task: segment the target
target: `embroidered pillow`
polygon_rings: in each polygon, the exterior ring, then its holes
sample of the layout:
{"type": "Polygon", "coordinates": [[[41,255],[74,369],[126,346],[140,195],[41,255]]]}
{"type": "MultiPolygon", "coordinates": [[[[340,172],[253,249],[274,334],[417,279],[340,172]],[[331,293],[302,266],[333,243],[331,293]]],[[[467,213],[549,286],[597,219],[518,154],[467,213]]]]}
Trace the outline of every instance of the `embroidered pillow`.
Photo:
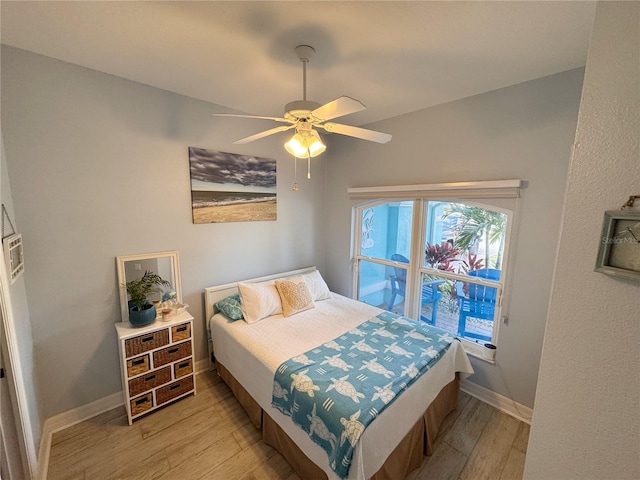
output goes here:
{"type": "Polygon", "coordinates": [[[239,320],[244,318],[241,308],[241,304],[240,295],[236,293],[225,298],[219,301],[214,304],[217,309],[224,315],[231,320],[239,320]]]}
{"type": "Polygon", "coordinates": [[[283,313],[280,297],[273,281],[268,282],[254,283],[237,282],[241,300],[241,308],[245,322],[250,324],[272,315],[283,313]]]}
{"type": "Polygon", "coordinates": [[[303,277],[300,275],[284,279],[276,280],[275,285],[280,297],[284,316],[287,317],[295,314],[315,307],[311,294],[303,277]]]}
{"type": "Polygon", "coordinates": [[[305,281],[310,292],[313,301],[329,299],[331,298],[331,294],[329,288],[322,277],[319,271],[316,270],[310,273],[302,275],[305,281]]]}

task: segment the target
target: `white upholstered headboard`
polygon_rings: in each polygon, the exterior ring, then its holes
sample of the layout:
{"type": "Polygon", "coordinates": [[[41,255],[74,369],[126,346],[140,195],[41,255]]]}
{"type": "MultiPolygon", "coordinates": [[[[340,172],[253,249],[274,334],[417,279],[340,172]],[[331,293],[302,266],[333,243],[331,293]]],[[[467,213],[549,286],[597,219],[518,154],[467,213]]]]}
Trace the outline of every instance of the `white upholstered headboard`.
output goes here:
{"type": "MultiPolygon", "coordinates": [[[[208,337],[209,349],[209,357],[211,358],[212,349],[211,336],[209,329],[209,322],[211,318],[217,311],[214,306],[214,304],[228,296],[238,292],[237,282],[235,282],[204,288],[205,314],[205,319],[208,337]]],[[[251,282],[261,282],[313,272],[317,267],[311,266],[291,271],[284,272],[256,278],[237,281],[251,282]]]]}

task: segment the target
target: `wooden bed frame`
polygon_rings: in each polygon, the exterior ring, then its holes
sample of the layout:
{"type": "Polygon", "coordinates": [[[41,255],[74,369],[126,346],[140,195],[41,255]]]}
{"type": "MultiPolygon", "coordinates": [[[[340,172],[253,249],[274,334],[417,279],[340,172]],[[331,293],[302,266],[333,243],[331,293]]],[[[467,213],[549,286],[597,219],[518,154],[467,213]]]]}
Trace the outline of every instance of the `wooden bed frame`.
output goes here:
{"type": "MultiPolygon", "coordinates": [[[[217,312],[214,303],[228,296],[238,292],[237,282],[205,288],[205,314],[211,366],[231,389],[234,395],[245,410],[254,426],[262,431],[263,441],[277,450],[287,461],[295,472],[304,480],[327,480],[327,475],[320,467],[313,463],[268,414],[260,406],[233,376],[224,365],[215,362],[209,327],[209,320],[217,312]]],[[[442,389],[436,398],[392,452],[383,465],[369,480],[396,480],[404,478],[410,473],[421,466],[425,458],[433,453],[433,444],[444,418],[458,406],[459,378],[457,373],[456,378],[442,389]]],[[[313,266],[292,271],[246,280],[248,282],[259,282],[312,272],[317,269],[313,266]]]]}

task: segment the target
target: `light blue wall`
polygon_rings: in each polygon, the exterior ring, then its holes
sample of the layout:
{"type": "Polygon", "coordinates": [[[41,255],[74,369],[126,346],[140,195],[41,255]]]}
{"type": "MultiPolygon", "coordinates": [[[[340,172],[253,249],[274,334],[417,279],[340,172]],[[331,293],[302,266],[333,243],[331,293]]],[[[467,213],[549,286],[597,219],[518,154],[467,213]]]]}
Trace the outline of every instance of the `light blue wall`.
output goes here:
{"type": "MultiPolygon", "coordinates": [[[[8,170],[11,178],[16,218],[23,232],[28,265],[24,276],[33,334],[33,349],[44,418],[99,399],[120,389],[117,350],[113,325],[119,318],[114,259],[116,255],[177,249],[181,255],[184,297],[196,319],[196,359],[205,359],[206,346],[201,291],[204,286],[314,264],[318,265],[333,290],[350,295],[351,202],[345,193],[348,187],[512,178],[528,180],[521,207],[521,226],[517,239],[510,325],[501,327],[499,359],[502,371],[516,400],[530,406],[533,402],[568,160],[575,128],[583,70],[575,70],[424,110],[372,125],[395,136],[390,144],[380,145],[332,135],[332,149],[313,165],[312,180],[302,182],[300,191],[292,192],[293,164],[282,151],[280,138],[271,138],[239,148],[230,142],[252,133],[252,126],[210,117],[217,106],[5,46],[2,50],[2,120],[8,170]],[[187,146],[195,146],[276,158],[278,167],[278,222],[193,225],[191,221],[187,146]],[[416,137],[428,147],[417,154],[413,147],[416,137]],[[71,338],[75,348],[65,347],[71,338]]],[[[474,360],[475,382],[505,395],[508,390],[495,368],[474,360]]]]}
{"type": "Polygon", "coordinates": [[[522,179],[527,182],[520,205],[520,227],[515,235],[512,280],[508,286],[510,305],[504,307],[510,322],[500,326],[496,367],[476,359],[472,361],[476,373],[470,380],[528,406],[533,405],[559,231],[568,165],[575,132],[583,75],[581,68],[434,107],[373,124],[368,127],[393,134],[392,142],[382,145],[345,138],[332,138],[335,147],[327,154],[328,164],[324,211],[333,213],[325,220],[336,227],[325,237],[327,281],[340,293],[351,296],[350,264],[351,210],[358,201],[347,198],[348,187],[420,184],[477,180],[522,179]],[[416,149],[416,138],[421,146],[416,149]]]}
{"type": "Polygon", "coordinates": [[[183,296],[195,318],[196,361],[205,359],[207,351],[202,291],[207,286],[312,265],[323,269],[322,221],[325,161],[313,162],[311,180],[299,181],[300,191],[293,192],[293,163],[282,147],[283,140],[279,135],[240,147],[231,143],[261,128],[249,122],[211,117],[217,106],[3,45],[1,77],[2,124],[7,164],[15,207],[15,218],[23,234],[26,263],[24,279],[33,339],[33,364],[44,419],[120,391],[121,385],[118,354],[114,323],[121,321],[114,258],[119,255],[171,250],[180,251],[183,296]],[[278,221],[194,225],[191,218],[188,149],[192,146],[277,159],[278,221]]]}

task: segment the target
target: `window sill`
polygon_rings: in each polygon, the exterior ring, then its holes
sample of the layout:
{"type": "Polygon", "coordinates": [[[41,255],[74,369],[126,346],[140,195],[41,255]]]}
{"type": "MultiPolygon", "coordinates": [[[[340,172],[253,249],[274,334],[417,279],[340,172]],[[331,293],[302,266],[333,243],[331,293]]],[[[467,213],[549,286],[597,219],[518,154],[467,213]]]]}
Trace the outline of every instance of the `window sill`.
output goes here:
{"type": "Polygon", "coordinates": [[[490,360],[484,357],[483,354],[484,346],[480,344],[466,340],[467,339],[461,339],[464,349],[468,356],[473,357],[490,364],[495,365],[495,360],[490,360]]]}

